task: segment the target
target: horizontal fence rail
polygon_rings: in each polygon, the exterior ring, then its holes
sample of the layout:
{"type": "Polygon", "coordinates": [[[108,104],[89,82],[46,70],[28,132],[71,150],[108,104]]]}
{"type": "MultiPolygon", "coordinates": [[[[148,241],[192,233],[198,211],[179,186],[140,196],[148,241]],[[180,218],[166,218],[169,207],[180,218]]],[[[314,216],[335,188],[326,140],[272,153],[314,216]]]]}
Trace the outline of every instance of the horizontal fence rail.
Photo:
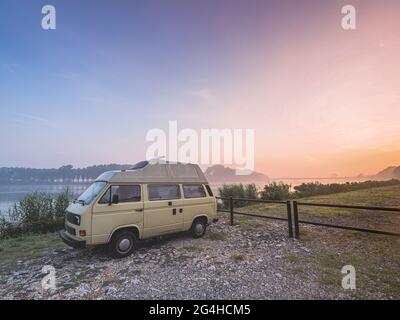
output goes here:
{"type": "Polygon", "coordinates": [[[234,198],[232,197],[216,197],[217,200],[229,201],[229,210],[223,209],[218,209],[218,211],[228,213],[230,214],[230,224],[234,226],[234,215],[239,215],[273,220],[286,221],[288,224],[288,233],[290,238],[294,237],[299,239],[300,233],[300,223],[304,224],[327,227],[363,232],[400,237],[400,233],[373,229],[363,228],[327,223],[305,220],[299,218],[299,206],[324,207],[361,210],[378,211],[400,213],[400,208],[371,206],[349,205],[333,204],[317,203],[294,201],[265,200],[261,199],[234,198]],[[240,212],[234,210],[234,201],[279,204],[286,204],[287,218],[252,213],[240,212]]]}
{"type": "Polygon", "coordinates": [[[288,225],[288,232],[289,238],[293,238],[293,226],[291,209],[291,205],[290,201],[267,200],[259,199],[234,198],[232,197],[216,197],[217,199],[222,200],[229,200],[229,210],[220,209],[217,211],[230,213],[230,223],[233,227],[234,223],[234,214],[238,215],[254,217],[266,219],[270,219],[283,221],[287,221],[288,225]],[[252,213],[238,212],[234,210],[234,201],[251,202],[261,203],[278,204],[286,204],[287,218],[263,215],[252,213]]]}
{"type": "Polygon", "coordinates": [[[400,233],[380,230],[374,229],[363,228],[325,223],[299,219],[299,206],[325,207],[336,208],[354,209],[361,210],[379,211],[392,212],[400,213],[400,208],[379,207],[373,206],[346,205],[327,204],[319,203],[315,203],[301,202],[293,201],[294,226],[295,232],[295,237],[299,239],[299,225],[300,223],[319,226],[335,228],[356,231],[378,234],[385,235],[395,236],[400,237],[400,233]]]}

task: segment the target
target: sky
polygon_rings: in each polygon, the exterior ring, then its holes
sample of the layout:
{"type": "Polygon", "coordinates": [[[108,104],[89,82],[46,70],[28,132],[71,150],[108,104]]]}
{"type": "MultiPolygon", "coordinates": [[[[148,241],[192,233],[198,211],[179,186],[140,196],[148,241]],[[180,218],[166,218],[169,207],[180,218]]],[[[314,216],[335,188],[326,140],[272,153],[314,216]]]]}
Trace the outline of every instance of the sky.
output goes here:
{"type": "Polygon", "coordinates": [[[249,0],[171,0],[129,1],[51,0],[43,1],[1,0],[0,9],[0,166],[48,168],[71,164],[77,167],[107,163],[134,163],[144,158],[149,143],[145,140],[147,132],[154,128],[168,129],[168,121],[177,121],[179,129],[226,128],[255,129],[255,169],[272,177],[352,176],[360,173],[371,174],[391,165],[400,165],[400,1],[334,1],[306,0],[261,1],[249,0]],[[345,30],[341,27],[342,7],[349,3],[356,8],[357,30],[345,30]],[[57,30],[43,30],[41,8],[49,3],[56,8],[57,30]]]}

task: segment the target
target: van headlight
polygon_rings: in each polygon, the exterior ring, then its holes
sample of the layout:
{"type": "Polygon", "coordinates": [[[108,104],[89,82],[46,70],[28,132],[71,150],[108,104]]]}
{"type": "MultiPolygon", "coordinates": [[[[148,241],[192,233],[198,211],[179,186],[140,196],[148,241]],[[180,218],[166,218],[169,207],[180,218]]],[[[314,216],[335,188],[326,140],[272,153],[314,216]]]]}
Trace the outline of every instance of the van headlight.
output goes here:
{"type": "Polygon", "coordinates": [[[78,225],[78,227],[81,223],[81,216],[76,214],[70,213],[72,212],[67,212],[66,216],[66,220],[70,223],[76,225],[78,225]]]}

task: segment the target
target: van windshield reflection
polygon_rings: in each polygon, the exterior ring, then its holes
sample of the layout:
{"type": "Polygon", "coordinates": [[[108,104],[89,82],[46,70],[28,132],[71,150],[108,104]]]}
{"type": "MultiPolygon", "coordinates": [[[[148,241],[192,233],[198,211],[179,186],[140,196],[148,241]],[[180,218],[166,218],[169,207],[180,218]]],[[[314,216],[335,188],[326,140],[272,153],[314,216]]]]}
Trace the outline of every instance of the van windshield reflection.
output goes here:
{"type": "Polygon", "coordinates": [[[107,183],[103,181],[97,181],[90,185],[76,200],[76,202],[82,203],[83,205],[87,205],[91,203],[98,195],[101,191],[106,185],[107,183]]]}

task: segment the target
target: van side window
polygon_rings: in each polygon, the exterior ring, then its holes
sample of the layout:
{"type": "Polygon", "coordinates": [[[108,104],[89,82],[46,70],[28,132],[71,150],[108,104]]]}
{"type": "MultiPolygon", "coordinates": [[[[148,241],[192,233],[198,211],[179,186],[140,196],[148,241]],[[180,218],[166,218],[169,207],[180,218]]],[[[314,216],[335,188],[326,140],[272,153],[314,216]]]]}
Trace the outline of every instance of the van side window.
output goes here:
{"type": "Polygon", "coordinates": [[[166,200],[179,199],[180,197],[180,192],[179,185],[148,185],[149,200],[153,201],[158,200],[166,200]]]}
{"type": "Polygon", "coordinates": [[[112,186],[111,187],[111,195],[112,193],[111,200],[114,195],[118,195],[118,199],[119,203],[124,202],[137,202],[141,200],[141,195],[140,186],[136,185],[124,185],[118,186],[114,185],[112,186]]]}
{"type": "Polygon", "coordinates": [[[210,197],[213,197],[213,193],[209,185],[208,184],[206,185],[205,186],[210,197]]]}
{"type": "Polygon", "coordinates": [[[206,197],[206,194],[204,189],[202,185],[183,185],[184,197],[187,198],[197,198],[206,197]]]}

